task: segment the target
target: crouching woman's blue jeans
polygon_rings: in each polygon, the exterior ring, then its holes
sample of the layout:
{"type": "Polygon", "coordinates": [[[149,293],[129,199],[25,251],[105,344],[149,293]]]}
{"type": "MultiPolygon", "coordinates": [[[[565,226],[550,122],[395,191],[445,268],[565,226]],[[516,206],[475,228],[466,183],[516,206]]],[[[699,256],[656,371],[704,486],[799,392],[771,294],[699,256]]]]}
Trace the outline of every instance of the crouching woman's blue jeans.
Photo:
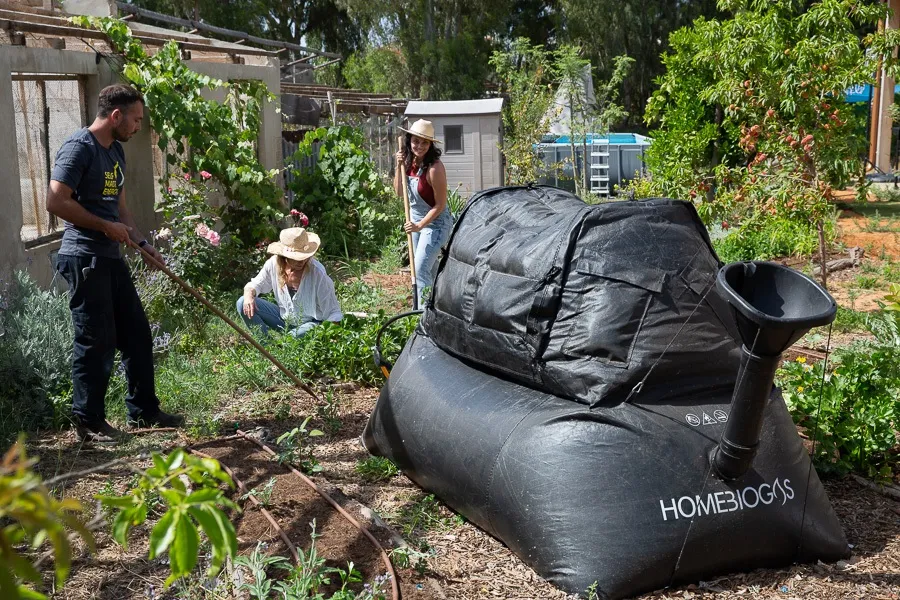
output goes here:
{"type": "MultiPolygon", "coordinates": [[[[271,302],[259,298],[255,299],[256,309],[253,318],[248,318],[244,313],[244,297],[242,296],[237,300],[236,307],[238,313],[249,328],[259,328],[263,337],[267,337],[270,329],[282,332],[286,329],[287,324],[280,314],[278,306],[271,302]]],[[[322,322],[306,317],[300,325],[289,330],[289,334],[295,337],[301,337],[322,322]]]]}

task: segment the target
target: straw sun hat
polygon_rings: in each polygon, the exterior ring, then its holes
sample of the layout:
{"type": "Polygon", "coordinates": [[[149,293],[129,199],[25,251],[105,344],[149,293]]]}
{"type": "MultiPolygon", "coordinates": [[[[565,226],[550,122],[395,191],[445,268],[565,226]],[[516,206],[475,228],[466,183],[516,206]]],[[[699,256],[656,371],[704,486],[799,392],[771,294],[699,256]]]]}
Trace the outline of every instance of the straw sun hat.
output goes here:
{"type": "Polygon", "coordinates": [[[413,123],[413,124],[409,129],[399,128],[400,130],[411,134],[435,143],[441,143],[440,140],[436,139],[434,135],[434,127],[431,121],[420,119],[413,123]]]}
{"type": "Polygon", "coordinates": [[[281,231],[279,237],[279,241],[269,244],[267,251],[270,254],[278,255],[298,261],[307,259],[311,257],[316,253],[320,246],[320,238],[316,234],[306,231],[306,229],[299,227],[293,227],[281,231]]]}

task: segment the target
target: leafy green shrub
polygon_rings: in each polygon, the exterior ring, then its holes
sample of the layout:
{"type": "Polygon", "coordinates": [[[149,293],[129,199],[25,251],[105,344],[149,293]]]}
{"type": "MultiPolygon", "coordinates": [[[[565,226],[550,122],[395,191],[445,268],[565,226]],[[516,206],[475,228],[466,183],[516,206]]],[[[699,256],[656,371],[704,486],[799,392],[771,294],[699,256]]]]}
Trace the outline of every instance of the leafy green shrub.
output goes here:
{"type": "Polygon", "coordinates": [[[26,272],[16,272],[12,281],[0,290],[0,379],[3,383],[0,387],[0,443],[7,443],[15,438],[19,431],[36,429],[63,423],[68,413],[71,388],[70,376],[73,334],[67,294],[54,291],[42,291],[26,272]]]}
{"type": "Polygon", "coordinates": [[[130,529],[147,521],[150,499],[161,501],[165,510],[161,517],[151,530],[149,542],[149,556],[151,560],[168,552],[170,575],[166,580],[166,586],[192,572],[198,561],[200,539],[198,533],[203,532],[210,541],[212,558],[208,574],[213,575],[219,571],[227,558],[237,557],[237,538],[235,528],[223,509],[239,510],[238,506],[228,498],[219,487],[223,484],[233,489],[233,481],[216,460],[197,457],[177,448],[168,455],[152,454],[154,466],[139,475],[137,483],[125,496],[98,496],[103,505],[117,511],[112,530],[113,538],[125,548],[130,529]]]}
{"type": "Polygon", "coordinates": [[[552,68],[552,53],[541,45],[534,45],[528,38],[520,37],[512,41],[508,51],[494,51],[488,63],[493,67],[504,93],[510,100],[504,103],[502,115],[504,127],[503,143],[501,148],[506,164],[506,183],[516,185],[529,183],[538,179],[542,166],[533,146],[540,142],[542,134],[548,130],[549,120],[548,112],[553,98],[553,89],[550,83],[552,68]]]}
{"type": "MultiPolygon", "coordinates": [[[[748,223],[732,231],[722,238],[713,240],[713,245],[722,262],[730,262],[748,260],[766,260],[778,257],[795,256],[811,256],[818,250],[818,236],[815,224],[807,220],[793,220],[785,218],[773,218],[757,223],[748,223]]],[[[834,235],[834,225],[832,221],[825,224],[827,238],[832,239],[834,235]]]]}
{"type": "Polygon", "coordinates": [[[654,187],[654,182],[648,177],[642,176],[640,172],[636,171],[633,178],[627,181],[621,186],[617,184],[613,187],[617,196],[621,199],[636,200],[655,197],[659,195],[659,190],[654,187]]]}
{"type": "Polygon", "coordinates": [[[295,207],[303,212],[310,218],[310,229],[320,235],[325,252],[350,256],[372,256],[380,252],[382,240],[393,229],[402,226],[402,207],[391,190],[385,185],[364,147],[364,139],[360,130],[349,126],[320,128],[309,132],[300,144],[292,160],[300,161],[316,153],[316,167],[312,170],[293,170],[293,181],[289,184],[295,195],[295,207]]]}
{"type": "MultiPolygon", "coordinates": [[[[388,318],[382,310],[377,314],[364,319],[347,314],[340,323],[326,322],[314,328],[300,339],[287,335],[280,336],[271,348],[279,359],[301,376],[325,377],[345,381],[356,381],[368,383],[379,383],[384,377],[374,364],[372,352],[378,330],[388,318]]],[[[415,326],[416,319],[403,319],[391,327],[382,337],[382,354],[387,357],[396,357],[415,326]]]]}
{"type": "Polygon", "coordinates": [[[893,312],[900,312],[900,284],[891,283],[889,289],[890,293],[885,296],[886,305],[884,307],[885,310],[893,312]]]}
{"type": "Polygon", "coordinates": [[[312,417],[308,415],[299,427],[295,427],[277,438],[276,442],[279,446],[279,451],[275,459],[281,464],[287,464],[299,466],[306,473],[316,473],[322,471],[322,467],[314,456],[310,438],[317,437],[324,435],[323,431],[316,429],[307,429],[308,424],[312,417]]]}
{"type": "Polygon", "coordinates": [[[898,435],[900,428],[900,333],[896,317],[886,314],[871,319],[870,329],[876,336],[876,342],[863,342],[834,352],[823,379],[824,361],[810,366],[803,357],[785,364],[778,372],[778,379],[786,402],[796,423],[806,429],[811,438],[818,422],[818,436],[815,459],[818,469],[843,473],[853,470],[881,480],[890,480],[897,465],[898,435]]]}
{"type": "Polygon", "coordinates": [[[666,69],[647,104],[645,122],[658,128],[649,132],[654,141],[644,156],[658,194],[693,200],[702,219],[708,224],[723,218],[742,227],[752,220],[787,219],[822,226],[833,210],[834,192],[856,182],[858,197],[865,198],[866,187],[859,158],[865,151],[864,113],[851,107],[839,92],[849,80],[871,84],[879,61],[895,62],[887,53],[897,44],[897,31],[874,31],[875,24],[884,17],[887,5],[849,0],[824,0],[816,2],[727,0],[717,3],[724,13],[709,19],[701,18],[669,35],[669,50],[661,59],[666,69]],[[873,32],[861,37],[861,30],[873,32]]]}
{"type": "MultiPolygon", "coordinates": [[[[166,586],[192,572],[200,557],[200,532],[204,533],[210,542],[211,557],[208,575],[213,576],[220,570],[226,559],[237,555],[237,539],[234,527],[222,509],[239,509],[219,488],[221,484],[233,487],[231,479],[216,460],[193,456],[178,448],[168,455],[152,454],[153,466],[145,472],[135,471],[133,488],[125,496],[101,495],[97,497],[109,516],[115,514],[111,532],[114,539],[125,547],[129,530],[146,522],[148,515],[162,512],[162,516],[152,527],[149,542],[149,559],[168,553],[170,574],[166,586]]],[[[80,477],[86,473],[64,473],[45,483],[32,469],[37,460],[26,456],[22,438],[0,459],[0,521],[5,525],[0,531],[0,586],[5,598],[36,600],[46,599],[44,595],[21,585],[23,580],[40,585],[41,574],[27,556],[19,554],[23,546],[39,549],[49,540],[55,561],[56,585],[61,587],[72,566],[72,551],[69,533],[74,532],[84,540],[91,551],[95,550],[92,529],[102,523],[102,518],[86,524],[77,517],[84,507],[73,498],[55,499],[48,489],[49,484],[80,477]]],[[[102,470],[128,460],[118,459],[97,467],[102,470]]]]}

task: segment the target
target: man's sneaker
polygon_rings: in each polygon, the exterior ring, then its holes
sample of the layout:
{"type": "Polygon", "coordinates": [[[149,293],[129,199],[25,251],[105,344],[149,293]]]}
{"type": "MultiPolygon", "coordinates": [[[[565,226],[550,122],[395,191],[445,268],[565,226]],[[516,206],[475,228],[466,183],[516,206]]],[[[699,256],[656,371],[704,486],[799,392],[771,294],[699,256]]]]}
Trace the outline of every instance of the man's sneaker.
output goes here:
{"type": "Polygon", "coordinates": [[[184,416],[176,414],[169,414],[162,411],[159,411],[151,416],[143,416],[136,419],[128,418],[128,425],[133,428],[150,428],[154,427],[161,428],[174,428],[183,426],[185,422],[184,416]]]}
{"type": "Polygon", "coordinates": [[[100,423],[87,423],[76,420],[76,432],[79,441],[83,443],[106,445],[114,445],[126,439],[128,435],[112,426],[105,420],[100,423]]]}

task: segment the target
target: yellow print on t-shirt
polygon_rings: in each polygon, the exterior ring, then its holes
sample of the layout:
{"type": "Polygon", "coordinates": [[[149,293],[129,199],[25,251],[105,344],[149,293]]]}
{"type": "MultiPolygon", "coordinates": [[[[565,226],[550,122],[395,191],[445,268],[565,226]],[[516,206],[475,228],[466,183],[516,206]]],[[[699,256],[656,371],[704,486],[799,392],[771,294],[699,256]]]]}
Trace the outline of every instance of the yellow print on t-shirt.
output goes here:
{"type": "Polygon", "coordinates": [[[102,195],[105,197],[112,196],[118,196],[120,185],[119,181],[121,173],[119,163],[116,161],[113,171],[104,172],[104,187],[102,195]]]}

